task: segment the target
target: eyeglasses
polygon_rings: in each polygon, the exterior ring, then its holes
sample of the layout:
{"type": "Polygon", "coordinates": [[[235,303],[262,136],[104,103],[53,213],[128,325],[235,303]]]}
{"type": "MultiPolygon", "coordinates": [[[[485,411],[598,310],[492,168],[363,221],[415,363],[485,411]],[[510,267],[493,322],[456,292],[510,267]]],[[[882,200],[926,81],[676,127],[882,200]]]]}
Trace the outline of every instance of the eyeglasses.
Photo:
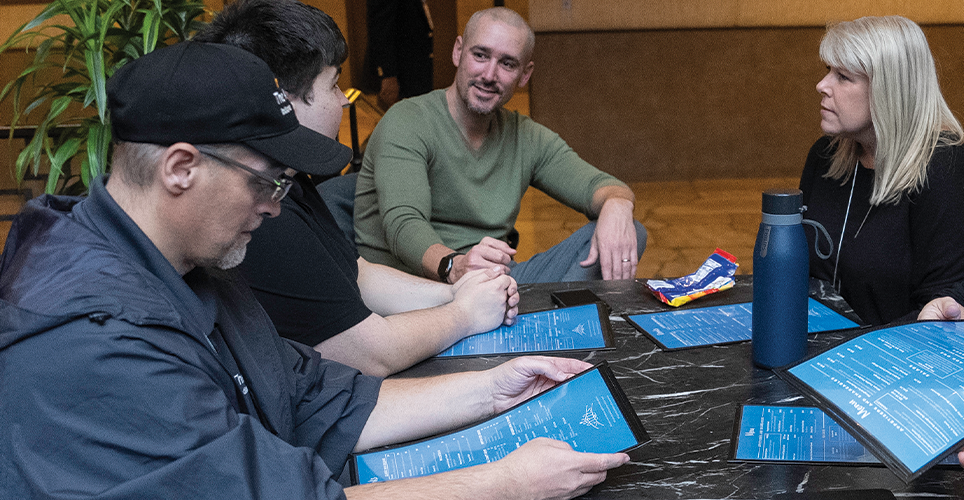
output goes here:
{"type": "Polygon", "coordinates": [[[262,180],[265,188],[271,189],[270,198],[272,202],[280,202],[288,193],[293,182],[292,178],[283,173],[277,178],[270,177],[264,173],[231,159],[216,153],[206,148],[195,146],[200,153],[227,165],[241,169],[253,175],[262,180]]]}

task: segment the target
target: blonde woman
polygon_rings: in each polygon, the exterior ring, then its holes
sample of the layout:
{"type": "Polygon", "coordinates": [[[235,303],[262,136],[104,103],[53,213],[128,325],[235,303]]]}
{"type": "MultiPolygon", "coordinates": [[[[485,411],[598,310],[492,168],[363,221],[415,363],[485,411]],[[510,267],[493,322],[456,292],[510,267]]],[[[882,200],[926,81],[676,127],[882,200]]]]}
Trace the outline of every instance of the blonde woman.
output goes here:
{"type": "Polygon", "coordinates": [[[964,149],[960,146],[964,132],[941,95],[934,62],[925,37],[919,26],[904,17],[865,17],[829,26],[820,46],[820,55],[829,71],[816,87],[821,96],[821,128],[826,135],[811,148],[800,182],[808,217],[823,224],[832,236],[833,250],[829,260],[817,259],[811,238],[810,276],[830,282],[866,323],[881,324],[900,319],[913,319],[926,302],[942,295],[956,282],[964,279],[964,233],[957,228],[964,215],[964,149]]]}

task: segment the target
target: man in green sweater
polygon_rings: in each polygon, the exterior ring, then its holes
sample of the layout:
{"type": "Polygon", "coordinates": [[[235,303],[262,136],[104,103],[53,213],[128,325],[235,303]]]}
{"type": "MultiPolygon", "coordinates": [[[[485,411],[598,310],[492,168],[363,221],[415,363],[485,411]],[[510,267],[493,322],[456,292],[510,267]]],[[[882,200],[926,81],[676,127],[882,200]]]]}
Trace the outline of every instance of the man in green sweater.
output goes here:
{"type": "Polygon", "coordinates": [[[399,102],[383,117],[370,138],[356,191],[355,226],[359,254],[368,260],[450,283],[471,270],[501,266],[520,283],[633,278],[646,241],[645,228],[633,219],[634,194],[624,183],[581,160],[558,135],[520,114],[503,109],[516,88],[526,85],[533,71],[534,32],[517,13],[503,7],[476,12],[467,24],[464,35],[457,38],[452,55],[457,71],[455,81],[449,88],[399,102]],[[593,220],[556,247],[518,264],[506,239],[514,227],[522,197],[530,184],[593,220]]]}

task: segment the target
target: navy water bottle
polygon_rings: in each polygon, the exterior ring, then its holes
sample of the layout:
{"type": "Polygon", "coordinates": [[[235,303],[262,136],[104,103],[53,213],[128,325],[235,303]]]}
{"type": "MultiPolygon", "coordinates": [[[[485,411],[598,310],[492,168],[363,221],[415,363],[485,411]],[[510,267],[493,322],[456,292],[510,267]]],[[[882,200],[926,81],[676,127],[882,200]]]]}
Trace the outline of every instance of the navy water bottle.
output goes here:
{"type": "Polygon", "coordinates": [[[808,245],[802,224],[803,217],[802,192],[797,189],[764,191],[762,198],[762,218],[754,249],[753,264],[752,347],[752,357],[755,365],[766,368],[778,367],[801,360],[806,352],[808,316],[809,264],[808,245]]]}

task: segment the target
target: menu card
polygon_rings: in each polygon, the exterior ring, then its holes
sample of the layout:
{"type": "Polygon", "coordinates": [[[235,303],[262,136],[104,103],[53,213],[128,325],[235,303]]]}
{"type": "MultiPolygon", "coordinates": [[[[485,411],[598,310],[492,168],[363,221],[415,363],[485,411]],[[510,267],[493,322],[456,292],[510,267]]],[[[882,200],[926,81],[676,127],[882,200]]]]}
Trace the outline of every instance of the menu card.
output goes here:
{"type": "Polygon", "coordinates": [[[920,322],[875,329],[787,368],[776,370],[778,374],[803,391],[905,482],[911,481],[948,455],[957,452],[964,444],[964,322],[920,322]]]}

